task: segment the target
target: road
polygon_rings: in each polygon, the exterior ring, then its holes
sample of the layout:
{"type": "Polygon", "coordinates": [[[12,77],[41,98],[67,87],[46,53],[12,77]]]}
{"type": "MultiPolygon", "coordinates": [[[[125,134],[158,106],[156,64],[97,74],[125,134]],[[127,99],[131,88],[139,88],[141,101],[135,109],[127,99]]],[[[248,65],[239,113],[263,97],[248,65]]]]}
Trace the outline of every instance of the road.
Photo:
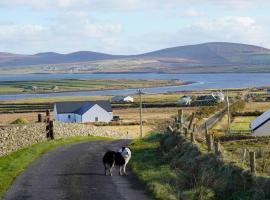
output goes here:
{"type": "Polygon", "coordinates": [[[149,200],[151,199],[145,192],[132,173],[128,170],[128,176],[118,176],[118,168],[114,168],[113,176],[105,176],[102,161],[102,156],[106,150],[118,150],[119,148],[128,144],[129,140],[118,140],[116,141],[93,141],[63,146],[57,149],[46,153],[27,168],[21,175],[17,177],[13,184],[4,196],[3,200],[61,200],[59,199],[72,200],[88,199],[95,200],[139,200],[149,200]]]}

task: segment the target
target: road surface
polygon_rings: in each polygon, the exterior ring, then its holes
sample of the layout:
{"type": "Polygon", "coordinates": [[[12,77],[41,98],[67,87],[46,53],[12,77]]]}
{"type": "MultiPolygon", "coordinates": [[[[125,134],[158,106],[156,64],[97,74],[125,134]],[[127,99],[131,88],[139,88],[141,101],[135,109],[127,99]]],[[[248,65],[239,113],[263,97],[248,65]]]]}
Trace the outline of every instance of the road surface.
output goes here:
{"type": "Polygon", "coordinates": [[[26,169],[21,175],[17,177],[13,184],[4,196],[3,200],[70,200],[90,199],[93,200],[148,200],[152,199],[145,193],[145,191],[128,169],[128,176],[118,176],[118,167],[114,169],[112,177],[104,175],[104,170],[102,162],[102,156],[106,150],[117,150],[121,147],[127,145],[128,140],[118,140],[116,141],[92,141],[69,145],[64,146],[45,154],[26,169]]]}

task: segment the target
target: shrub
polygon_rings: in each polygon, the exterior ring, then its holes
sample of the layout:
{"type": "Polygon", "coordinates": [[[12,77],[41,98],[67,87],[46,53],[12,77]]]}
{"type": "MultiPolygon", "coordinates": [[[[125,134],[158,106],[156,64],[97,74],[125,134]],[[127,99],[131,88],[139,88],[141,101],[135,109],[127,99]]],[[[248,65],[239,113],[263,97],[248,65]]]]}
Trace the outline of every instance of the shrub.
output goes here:
{"type": "Polygon", "coordinates": [[[11,123],[12,124],[28,124],[29,123],[26,119],[22,118],[17,118],[16,120],[11,123]]]}

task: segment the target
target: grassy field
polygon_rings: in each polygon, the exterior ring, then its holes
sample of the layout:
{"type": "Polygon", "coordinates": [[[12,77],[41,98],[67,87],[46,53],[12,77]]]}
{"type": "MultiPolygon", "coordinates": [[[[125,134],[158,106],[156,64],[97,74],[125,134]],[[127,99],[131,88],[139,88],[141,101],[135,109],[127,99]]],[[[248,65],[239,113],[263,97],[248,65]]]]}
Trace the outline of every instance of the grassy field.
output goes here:
{"type": "Polygon", "coordinates": [[[269,176],[270,176],[270,139],[269,139],[261,138],[263,139],[242,140],[224,142],[222,143],[222,147],[229,152],[230,152],[228,159],[232,160],[237,161],[240,163],[246,164],[247,167],[249,163],[249,155],[247,155],[246,159],[242,161],[243,155],[243,149],[247,149],[249,151],[255,151],[256,153],[256,158],[257,164],[256,169],[259,174],[263,174],[269,176]]]}
{"type": "Polygon", "coordinates": [[[46,152],[55,148],[68,144],[75,143],[83,141],[100,140],[108,139],[109,138],[97,137],[93,137],[89,136],[91,137],[71,137],[69,138],[50,141],[45,142],[33,145],[33,146],[14,152],[6,156],[0,157],[0,198],[9,187],[12,183],[15,178],[30,164],[37,158],[39,157],[46,152]]]}
{"type": "Polygon", "coordinates": [[[270,109],[270,102],[248,102],[250,103],[246,103],[245,106],[244,110],[242,111],[246,112],[250,112],[259,111],[263,112],[269,109],[270,109]]]}
{"type": "Polygon", "coordinates": [[[251,121],[255,119],[257,117],[253,116],[243,116],[239,117],[234,117],[233,122],[232,121],[230,129],[233,131],[249,131],[250,129],[250,125],[251,121]]]}
{"type": "Polygon", "coordinates": [[[126,79],[122,80],[120,79],[102,80],[81,80],[71,79],[69,80],[59,80],[37,81],[8,81],[4,82],[4,81],[0,82],[0,93],[20,93],[25,92],[29,93],[38,92],[51,92],[58,91],[56,92],[77,91],[103,90],[112,89],[117,89],[138,88],[142,88],[149,87],[159,86],[180,85],[188,83],[180,80],[130,80],[126,79]]]}

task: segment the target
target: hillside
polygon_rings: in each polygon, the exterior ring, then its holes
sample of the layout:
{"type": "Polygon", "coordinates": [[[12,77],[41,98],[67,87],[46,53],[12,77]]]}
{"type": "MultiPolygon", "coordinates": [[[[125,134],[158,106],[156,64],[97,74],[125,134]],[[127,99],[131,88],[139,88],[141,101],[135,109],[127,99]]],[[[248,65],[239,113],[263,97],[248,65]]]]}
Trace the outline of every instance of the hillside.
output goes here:
{"type": "Polygon", "coordinates": [[[270,72],[270,50],[262,47],[250,45],[234,43],[215,42],[213,43],[208,43],[193,45],[173,47],[147,53],[136,55],[127,56],[106,54],[88,51],[83,51],[66,54],[61,54],[53,52],[40,53],[32,55],[22,55],[6,53],[0,53],[0,69],[10,70],[10,68],[21,71],[43,72],[52,73],[77,72],[95,73],[100,72],[176,72],[183,73],[206,72],[270,72]]]}

